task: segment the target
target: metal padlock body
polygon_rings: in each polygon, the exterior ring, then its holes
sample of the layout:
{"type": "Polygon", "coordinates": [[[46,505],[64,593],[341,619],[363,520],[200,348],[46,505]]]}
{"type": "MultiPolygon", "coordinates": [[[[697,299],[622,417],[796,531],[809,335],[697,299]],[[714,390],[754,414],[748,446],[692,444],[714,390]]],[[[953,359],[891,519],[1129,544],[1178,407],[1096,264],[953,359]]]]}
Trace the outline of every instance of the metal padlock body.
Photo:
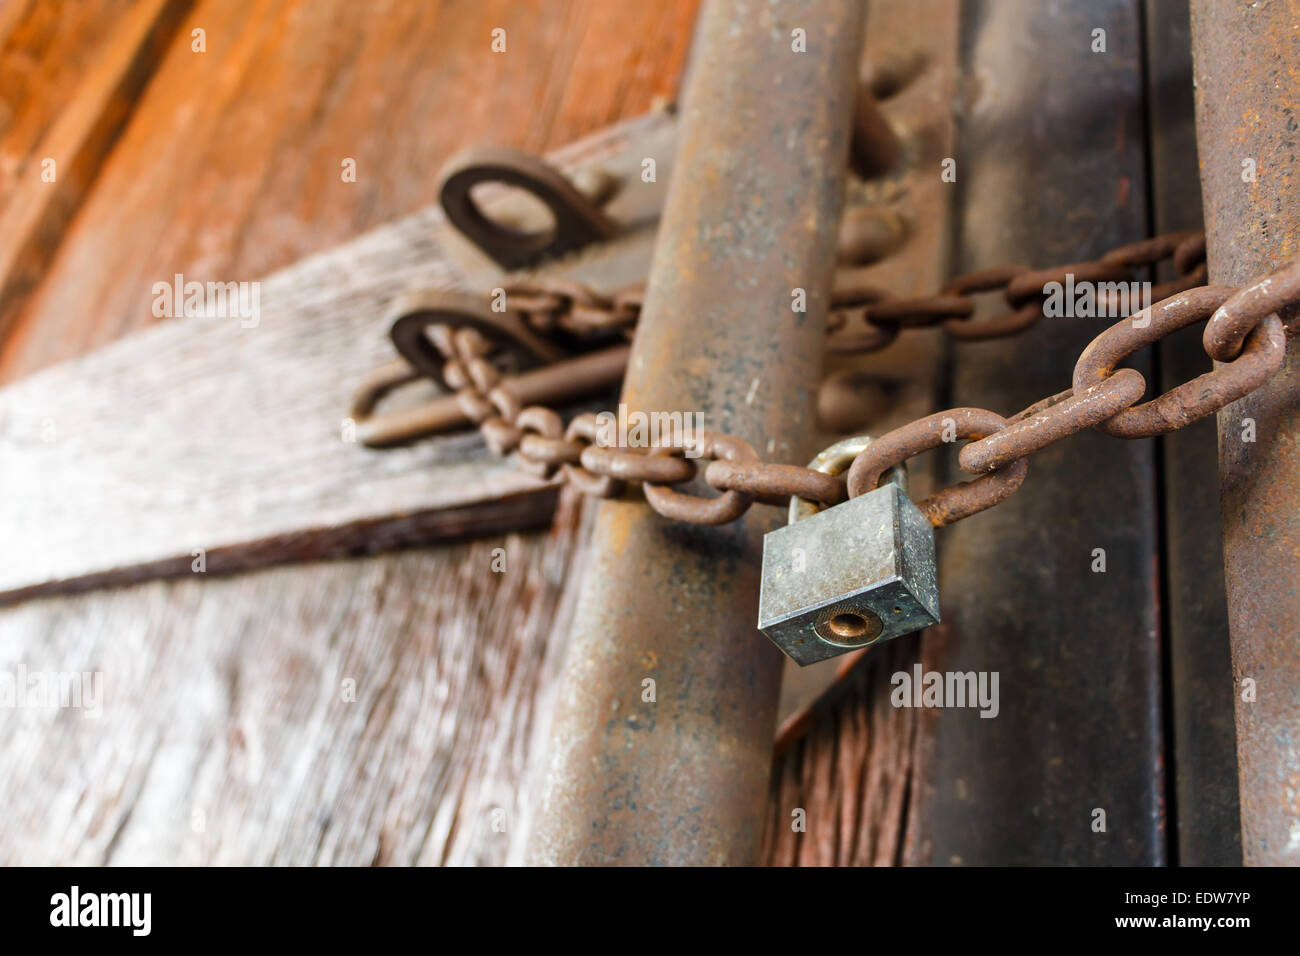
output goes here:
{"type": "Polygon", "coordinates": [[[764,535],[758,628],[799,665],[806,665],[919,630],[940,621],[933,527],[901,488],[893,482],[764,535]]]}

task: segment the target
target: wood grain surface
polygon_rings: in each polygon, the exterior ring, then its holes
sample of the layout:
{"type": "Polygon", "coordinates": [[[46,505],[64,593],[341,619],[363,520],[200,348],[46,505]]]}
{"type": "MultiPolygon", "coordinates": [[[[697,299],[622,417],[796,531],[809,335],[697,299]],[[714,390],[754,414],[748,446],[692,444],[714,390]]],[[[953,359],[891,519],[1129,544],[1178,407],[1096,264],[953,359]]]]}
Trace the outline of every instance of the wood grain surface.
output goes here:
{"type": "Polygon", "coordinates": [[[170,42],[192,0],[139,0],[113,9],[95,3],[82,11],[63,4],[46,6],[19,4],[13,13],[10,40],[0,52],[7,73],[17,74],[13,92],[6,88],[7,109],[0,125],[0,150],[7,156],[9,169],[0,192],[0,342],[15,319],[19,304],[37,283],[132,110],[136,100],[170,42]],[[76,81],[65,104],[56,110],[44,94],[43,74],[49,73],[56,89],[76,81]],[[78,30],[81,26],[109,27],[102,41],[96,42],[78,30]],[[37,52],[37,71],[22,71],[23,52],[37,52]]]}
{"type": "MultiPolygon", "coordinates": [[[[579,517],[562,507],[556,530],[349,560],[151,583],[25,602],[0,611],[0,672],[102,672],[103,715],[13,707],[0,714],[6,812],[0,815],[0,863],[501,863],[526,824],[528,759],[546,714],[548,675],[567,631],[562,583],[581,572],[579,517]],[[504,545],[509,571],[495,575],[487,562],[504,545]],[[357,702],[343,702],[341,680],[357,680],[357,702]]],[[[496,142],[540,151],[571,142],[675,93],[697,3],[634,5],[610,2],[279,2],[199,0],[90,187],[38,288],[19,310],[17,331],[0,345],[0,378],[11,381],[152,324],[151,285],[178,271],[201,279],[254,279],[428,206],[440,162],[463,145],[496,142]],[[490,29],[507,28],[508,54],[489,60],[490,29]],[[358,159],[358,182],[345,189],[338,172],[343,157],[358,159]],[[207,30],[207,53],[191,52],[190,32],[207,30]]],[[[61,108],[64,85],[40,85],[51,114],[61,108]]],[[[125,370],[118,389],[130,395],[135,379],[125,370]]],[[[12,1],[0,9],[0,28],[11,21],[12,1]]]]}
{"type": "Polygon", "coordinates": [[[857,662],[846,678],[819,700],[812,710],[808,732],[775,762],[762,858],[764,866],[902,866],[909,825],[915,825],[908,812],[926,739],[923,729],[931,716],[917,709],[893,707],[890,702],[890,679],[896,671],[909,671],[920,656],[919,644],[933,632],[914,638],[893,641],[857,662]]]}
{"type": "MultiPolygon", "coordinates": [[[[539,153],[561,146],[673,96],[689,42],[697,0],[634,4],[596,0],[429,0],[198,0],[149,82],[38,286],[12,319],[16,328],[0,348],[0,382],[84,353],[156,320],[151,313],[153,283],[179,273],[205,281],[249,281],[433,203],[437,169],[455,151],[472,144],[508,145],[539,153]],[[492,29],[506,30],[506,53],[491,51],[492,29]],[[340,172],[345,159],[356,160],[356,182],[344,182],[340,172]],[[205,52],[194,51],[194,30],[203,30],[205,52]]],[[[40,190],[43,184],[26,174],[17,190],[40,190]]]]}
{"type": "MultiPolygon", "coordinates": [[[[350,395],[371,369],[395,357],[384,321],[394,300],[412,289],[459,286],[463,279],[444,249],[447,223],[436,205],[257,281],[258,308],[239,315],[172,320],[0,390],[0,521],[8,545],[0,554],[0,603],[43,591],[138,580],[157,574],[186,573],[197,549],[216,562],[208,571],[229,570],[431,540],[442,522],[464,531],[464,521],[442,512],[509,497],[500,515],[479,508],[483,530],[500,529],[502,519],[535,525],[548,514],[554,497],[538,479],[491,453],[473,428],[383,451],[362,447],[348,424],[350,395]]],[[[671,128],[671,116],[654,113],[605,130],[550,155],[561,169],[595,163],[647,132],[671,128]]],[[[643,246],[640,269],[646,269],[649,245],[643,246]]],[[[431,385],[416,385],[424,396],[434,395],[431,385]]]]}
{"type": "MultiPolygon", "coordinates": [[[[0,825],[0,862],[495,863],[510,861],[527,818],[530,745],[549,714],[549,673],[563,651],[565,613],[581,575],[581,540],[571,504],[552,534],[511,535],[507,575],[484,572],[494,541],[217,577],[152,583],[57,599],[28,600],[0,614],[8,655],[0,672],[89,670],[104,675],[104,717],[24,709],[5,717],[19,731],[0,752],[0,767],[36,768],[43,780],[0,825]],[[345,669],[357,673],[358,702],[339,699],[345,669]]],[[[499,141],[539,149],[567,141],[672,92],[694,4],[632,13],[623,4],[510,4],[507,37],[545,37],[549,56],[526,46],[521,64],[468,55],[466,38],[502,16],[501,5],[433,4],[442,20],[403,23],[440,47],[426,59],[400,55],[408,83],[457,103],[412,120],[414,91],[393,85],[402,127],[350,94],[322,90],[329,68],[343,73],[335,88],[384,86],[375,75],[399,66],[372,62],[402,45],[402,30],[343,44],[341,37],[380,28],[332,4],[333,26],[307,24],[291,4],[246,4],[216,20],[200,2],[178,37],[204,23],[209,53],[174,50],[140,103],[16,333],[0,351],[0,374],[10,379],[152,323],[150,284],[177,271],[202,278],[247,279],[428,204],[437,163],[462,144],[499,141]],[[337,184],[339,153],[358,158],[358,184],[337,184]],[[252,21],[275,26],[279,42],[259,39],[252,21]]],[[[149,540],[228,534],[230,449],[252,467],[256,449],[336,435],[336,393],[326,389],[257,411],[258,377],[240,369],[308,355],[365,368],[382,345],[380,276],[397,288],[440,279],[428,212],[267,279],[268,332],[239,340],[237,328],[165,328],[11,388],[7,433],[30,458],[23,481],[71,481],[65,536],[45,556],[91,569],[106,549],[144,561],[149,540]],[[216,448],[196,434],[180,481],[161,491],[147,435],[176,433],[189,413],[224,426],[216,448]],[[107,492],[134,474],[144,487],[127,494],[132,527],[114,526],[107,492]],[[321,326],[299,341],[287,329],[314,311],[321,326]],[[227,373],[209,382],[203,355],[215,346],[227,373]],[[248,426],[268,414],[278,423],[269,437],[248,426]],[[85,460],[112,462],[115,472],[77,468],[85,460]],[[194,510],[198,487],[216,507],[194,510]],[[57,441],[38,445],[47,418],[57,441]]],[[[883,656],[855,672],[777,769],[766,860],[778,864],[897,862],[916,730],[911,715],[882,706],[883,656]],[[793,804],[809,810],[810,834],[796,839],[786,819],[793,804]]],[[[419,466],[449,452],[424,448],[393,464],[370,503],[386,509],[423,502],[419,466]]],[[[297,493],[322,507],[348,498],[348,468],[333,460],[309,477],[297,493]]],[[[272,489],[246,518],[266,530],[295,513],[272,489]]],[[[328,538],[282,541],[278,559],[318,555],[328,538]]],[[[10,569],[35,581],[42,551],[24,547],[10,569]]],[[[41,535],[41,527],[16,504],[6,517],[41,535]]],[[[188,556],[171,567],[143,566],[142,574],[187,572],[188,556]]],[[[130,580],[113,574],[84,583],[130,580]]]]}
{"type": "Polygon", "coordinates": [[[0,775],[6,782],[0,825],[0,864],[321,865],[502,864],[517,850],[529,808],[533,737],[542,730],[572,608],[561,603],[563,584],[580,558],[584,503],[570,498],[551,530],[394,555],[280,568],[231,578],[155,582],[90,595],[31,601],[0,614],[0,683],[10,675],[82,674],[80,707],[49,708],[37,697],[4,712],[0,775]],[[494,572],[495,549],[504,551],[504,571],[494,572]]]}
{"type": "Polygon", "coordinates": [[[78,5],[52,0],[8,0],[0,5],[0,209],[6,208],[12,195],[28,184],[28,175],[34,171],[39,182],[40,145],[66,106],[76,98],[77,92],[105,34],[106,25],[133,8],[137,0],[86,0],[78,5]]]}

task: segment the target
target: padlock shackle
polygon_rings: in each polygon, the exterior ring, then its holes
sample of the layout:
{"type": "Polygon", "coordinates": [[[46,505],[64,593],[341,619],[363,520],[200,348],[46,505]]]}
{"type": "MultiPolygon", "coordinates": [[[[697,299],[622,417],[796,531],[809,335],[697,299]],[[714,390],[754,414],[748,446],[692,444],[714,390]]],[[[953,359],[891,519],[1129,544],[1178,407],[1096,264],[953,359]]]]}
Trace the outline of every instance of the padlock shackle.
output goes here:
{"type": "MultiPolygon", "coordinates": [[[[808,463],[808,468],[830,475],[839,475],[848,470],[852,463],[874,440],[871,435],[861,434],[846,438],[834,443],[821,451],[808,463]]],[[[792,495],[789,507],[787,524],[792,524],[816,514],[822,507],[818,502],[792,495]]],[[[908,474],[905,462],[891,468],[882,479],[882,483],[891,482],[898,485],[905,495],[908,488],[908,474]]]]}

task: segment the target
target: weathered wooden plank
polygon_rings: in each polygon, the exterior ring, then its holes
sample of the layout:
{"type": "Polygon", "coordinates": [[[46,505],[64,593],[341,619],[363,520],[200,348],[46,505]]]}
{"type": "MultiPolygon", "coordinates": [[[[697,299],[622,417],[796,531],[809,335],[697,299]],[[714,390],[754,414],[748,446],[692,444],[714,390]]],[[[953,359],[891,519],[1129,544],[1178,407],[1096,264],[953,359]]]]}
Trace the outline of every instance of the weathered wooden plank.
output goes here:
{"type": "Polygon", "coordinates": [[[892,673],[910,668],[918,655],[914,642],[893,641],[859,661],[845,680],[813,706],[808,733],[776,761],[762,859],[765,866],[892,866],[901,864],[909,820],[908,800],[919,760],[916,751],[926,719],[918,710],[891,707],[889,691],[892,673]]]}
{"type": "Polygon", "coordinates": [[[0,865],[501,864],[516,850],[529,813],[534,736],[543,730],[573,608],[563,583],[583,559],[585,503],[571,494],[550,533],[517,534],[401,554],[272,569],[220,579],[199,575],[80,596],[33,600],[0,613],[0,698],[20,675],[31,689],[38,674],[84,673],[82,707],[44,708],[36,695],[5,703],[0,778],[8,781],[0,824],[0,865]]]}
{"type": "MultiPolygon", "coordinates": [[[[94,585],[137,579],[149,570],[183,572],[197,549],[233,568],[320,556],[361,545],[358,532],[392,543],[414,540],[439,528],[428,513],[536,491],[539,481],[487,453],[480,438],[470,431],[401,448],[373,452],[349,440],[344,421],[351,389],[371,368],[394,357],[382,318],[395,297],[413,288],[457,285],[460,276],[443,251],[444,218],[433,207],[261,280],[257,316],[177,319],[0,391],[0,498],[0,601],[63,586],[91,575],[94,585]]],[[[594,163],[671,126],[672,117],[656,112],[575,144],[552,157],[563,167],[594,163]]]]}

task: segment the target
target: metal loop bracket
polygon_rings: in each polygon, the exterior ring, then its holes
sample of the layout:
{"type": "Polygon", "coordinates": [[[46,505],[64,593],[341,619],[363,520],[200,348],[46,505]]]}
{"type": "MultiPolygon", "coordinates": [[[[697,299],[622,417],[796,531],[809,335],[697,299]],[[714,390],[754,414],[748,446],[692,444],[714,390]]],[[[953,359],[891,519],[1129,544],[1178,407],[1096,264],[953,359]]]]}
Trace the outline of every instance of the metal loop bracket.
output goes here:
{"type": "Polygon", "coordinates": [[[579,192],[561,173],[535,156],[502,147],[472,148],[451,158],[440,171],[439,197],[448,221],[485,254],[507,272],[525,269],[616,235],[617,227],[597,206],[579,192]],[[498,182],[526,190],[547,206],[554,220],[550,228],[536,232],[524,232],[499,224],[484,213],[471,194],[473,187],[485,182],[498,182]]]}
{"type": "Polygon", "coordinates": [[[555,345],[536,335],[526,324],[518,311],[494,312],[485,298],[448,290],[420,290],[400,297],[395,304],[390,318],[390,336],[397,351],[415,369],[449,391],[454,391],[458,385],[446,381],[444,370],[447,360],[427,334],[429,329],[441,326],[451,330],[472,328],[495,345],[520,355],[525,366],[549,363],[564,357],[565,353],[555,345]]]}

